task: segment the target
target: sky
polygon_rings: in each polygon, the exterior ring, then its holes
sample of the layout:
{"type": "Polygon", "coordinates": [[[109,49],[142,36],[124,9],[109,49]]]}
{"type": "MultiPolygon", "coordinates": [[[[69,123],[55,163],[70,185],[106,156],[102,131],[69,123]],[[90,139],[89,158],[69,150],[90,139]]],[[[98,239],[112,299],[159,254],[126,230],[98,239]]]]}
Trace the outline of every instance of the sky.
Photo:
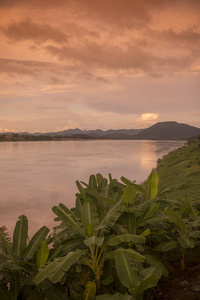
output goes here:
{"type": "Polygon", "coordinates": [[[43,132],[58,131],[73,128],[79,128],[84,130],[97,129],[128,129],[146,128],[158,122],[169,121],[174,121],[200,127],[200,0],[194,0],[13,0],[0,0],[0,132],[14,131],[19,132],[43,132]]]}

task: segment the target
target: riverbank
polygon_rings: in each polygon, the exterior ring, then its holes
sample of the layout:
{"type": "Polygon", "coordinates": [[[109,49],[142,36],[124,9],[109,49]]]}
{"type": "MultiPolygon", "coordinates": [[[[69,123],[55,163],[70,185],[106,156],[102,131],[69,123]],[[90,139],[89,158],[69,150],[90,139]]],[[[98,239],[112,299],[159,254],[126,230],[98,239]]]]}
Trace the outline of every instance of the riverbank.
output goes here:
{"type": "Polygon", "coordinates": [[[166,155],[161,159],[158,160],[157,168],[157,172],[159,177],[159,193],[165,191],[163,194],[163,199],[180,200],[187,195],[191,201],[196,201],[200,200],[200,186],[199,182],[200,174],[200,142],[196,141],[192,141],[186,145],[173,151],[166,155]]]}
{"type": "MultiPolygon", "coordinates": [[[[186,145],[169,153],[158,161],[157,170],[159,177],[159,194],[162,194],[161,198],[164,200],[177,200],[182,201],[186,195],[195,208],[199,207],[200,199],[200,187],[199,183],[200,173],[200,143],[196,141],[197,142],[190,142],[186,145]]],[[[167,268],[169,272],[169,277],[161,280],[150,297],[151,299],[170,300],[182,300],[186,299],[195,300],[200,299],[200,248],[197,246],[191,249],[187,249],[188,252],[186,257],[187,267],[181,272],[177,260],[174,254],[168,254],[168,259],[167,268]]],[[[191,230],[195,230],[191,228],[191,230]]]]}

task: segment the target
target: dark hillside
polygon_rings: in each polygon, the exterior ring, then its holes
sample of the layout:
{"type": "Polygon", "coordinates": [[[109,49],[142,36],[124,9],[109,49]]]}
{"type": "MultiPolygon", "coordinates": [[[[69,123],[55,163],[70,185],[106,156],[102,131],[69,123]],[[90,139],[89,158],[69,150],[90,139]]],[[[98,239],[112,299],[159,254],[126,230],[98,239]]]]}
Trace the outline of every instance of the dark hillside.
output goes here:
{"type": "Polygon", "coordinates": [[[200,128],[194,127],[186,124],[178,123],[174,121],[171,121],[167,122],[161,122],[157,123],[150,127],[144,130],[135,137],[138,139],[148,139],[163,140],[170,139],[168,140],[186,139],[194,137],[197,137],[200,133],[200,128]]]}

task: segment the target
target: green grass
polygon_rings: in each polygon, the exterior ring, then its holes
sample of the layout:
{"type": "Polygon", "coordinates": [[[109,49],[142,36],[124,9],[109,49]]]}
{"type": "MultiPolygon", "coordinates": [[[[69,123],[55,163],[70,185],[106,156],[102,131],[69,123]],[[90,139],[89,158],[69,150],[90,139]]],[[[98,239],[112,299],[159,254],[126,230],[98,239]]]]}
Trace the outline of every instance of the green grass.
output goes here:
{"type": "Polygon", "coordinates": [[[166,199],[181,200],[186,195],[192,200],[200,200],[200,145],[198,141],[193,141],[187,145],[173,151],[168,154],[158,161],[157,170],[159,177],[159,193],[167,189],[170,191],[164,193],[162,197],[166,199]]]}

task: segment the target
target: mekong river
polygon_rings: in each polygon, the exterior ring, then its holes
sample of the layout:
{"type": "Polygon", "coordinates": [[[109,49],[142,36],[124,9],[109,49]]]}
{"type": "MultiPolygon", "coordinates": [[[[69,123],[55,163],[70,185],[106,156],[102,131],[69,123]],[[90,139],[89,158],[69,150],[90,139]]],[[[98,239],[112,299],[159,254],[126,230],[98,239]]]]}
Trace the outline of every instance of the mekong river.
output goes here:
{"type": "Polygon", "coordinates": [[[95,140],[91,141],[52,141],[48,142],[44,141],[40,142],[0,142],[0,227],[5,225],[11,234],[12,234],[18,216],[24,214],[28,217],[29,225],[29,233],[31,237],[41,226],[45,225],[51,229],[56,223],[53,221],[54,215],[51,208],[61,202],[70,208],[74,206],[75,202],[75,195],[77,191],[75,181],[80,180],[88,183],[89,175],[99,173],[108,178],[108,174],[111,173],[113,178],[119,179],[124,176],[139,183],[146,179],[152,169],[156,167],[157,160],[170,151],[183,145],[186,142],[174,141],[147,141],[125,140],[95,140]]]}

